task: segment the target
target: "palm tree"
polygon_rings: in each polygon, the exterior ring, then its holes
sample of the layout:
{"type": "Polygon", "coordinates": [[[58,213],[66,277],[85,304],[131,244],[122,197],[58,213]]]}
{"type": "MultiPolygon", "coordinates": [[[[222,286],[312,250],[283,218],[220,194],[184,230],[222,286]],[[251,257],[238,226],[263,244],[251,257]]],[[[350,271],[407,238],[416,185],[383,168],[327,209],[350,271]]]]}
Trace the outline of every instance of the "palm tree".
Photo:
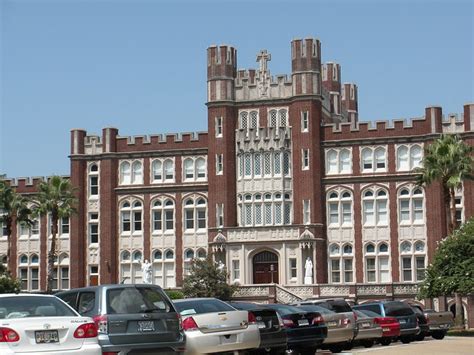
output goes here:
{"type": "Polygon", "coordinates": [[[36,197],[36,206],[34,212],[37,215],[51,215],[51,232],[52,236],[50,248],[48,255],[47,284],[47,292],[51,293],[52,289],[54,265],[57,251],[56,248],[57,243],[58,223],[59,220],[70,216],[76,211],[75,207],[77,203],[77,199],[75,195],[75,189],[72,185],[69,179],[66,179],[59,176],[53,176],[46,182],[41,182],[38,187],[38,193],[36,197]]]}
{"type": "Polygon", "coordinates": [[[8,242],[7,251],[7,267],[9,268],[11,261],[11,238],[13,223],[19,223],[25,225],[31,226],[32,222],[30,216],[32,211],[28,206],[29,200],[23,196],[16,192],[16,190],[3,180],[0,180],[0,224],[5,228],[8,242]]]}
{"type": "MultiPolygon", "coordinates": [[[[447,134],[441,136],[433,143],[426,148],[424,157],[422,163],[422,167],[415,170],[419,174],[417,183],[420,185],[429,185],[436,181],[440,182],[443,194],[445,208],[446,218],[447,235],[451,235],[457,227],[455,194],[457,189],[461,187],[464,180],[469,179],[473,179],[474,165],[474,159],[473,154],[474,148],[466,144],[456,135],[447,134]]],[[[461,326],[462,320],[462,309],[461,296],[455,293],[456,307],[456,324],[461,326]]]]}
{"type": "Polygon", "coordinates": [[[417,181],[419,185],[429,185],[436,181],[440,182],[442,188],[446,213],[446,219],[447,235],[451,234],[457,226],[456,215],[456,207],[455,196],[456,190],[462,186],[462,182],[467,179],[473,179],[474,166],[473,147],[466,144],[456,135],[446,134],[437,139],[437,140],[426,148],[421,168],[416,169],[415,172],[420,174],[417,181]]]}

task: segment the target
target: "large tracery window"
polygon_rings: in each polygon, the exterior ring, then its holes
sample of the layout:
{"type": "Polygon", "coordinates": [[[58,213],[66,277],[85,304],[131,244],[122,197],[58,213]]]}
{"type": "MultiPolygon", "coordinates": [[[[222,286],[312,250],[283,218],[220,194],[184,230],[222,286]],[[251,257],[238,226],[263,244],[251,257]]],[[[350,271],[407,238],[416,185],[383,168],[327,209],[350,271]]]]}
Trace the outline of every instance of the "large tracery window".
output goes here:
{"type": "Polygon", "coordinates": [[[53,277],[52,290],[65,290],[69,289],[69,257],[66,253],[59,255],[59,257],[55,258],[53,272],[53,277]]]}
{"type": "Polygon", "coordinates": [[[251,111],[241,111],[239,114],[239,119],[240,129],[244,130],[248,133],[249,129],[257,130],[256,131],[258,135],[259,119],[259,114],[257,110],[253,110],[251,111]]]}
{"type": "Polygon", "coordinates": [[[364,226],[383,226],[388,225],[388,213],[387,209],[388,203],[388,198],[387,191],[384,189],[370,188],[363,192],[363,202],[362,200],[363,208],[363,222],[364,226]]]}
{"type": "Polygon", "coordinates": [[[175,263],[174,252],[170,249],[164,250],[166,251],[158,250],[153,251],[152,255],[153,271],[153,283],[160,286],[164,288],[170,288],[176,286],[175,279],[175,263]]]}
{"type": "Polygon", "coordinates": [[[328,205],[328,223],[329,227],[352,226],[352,194],[348,191],[344,191],[340,193],[336,191],[330,191],[328,194],[327,207],[328,205]]]}
{"type": "Polygon", "coordinates": [[[268,112],[268,127],[287,127],[288,125],[288,110],[286,109],[273,109],[268,112]]]}
{"type": "Polygon", "coordinates": [[[365,261],[365,281],[371,283],[385,283],[390,282],[391,278],[390,274],[389,253],[389,247],[386,242],[382,242],[376,246],[374,243],[366,243],[364,247],[365,261]]]}
{"type": "Polygon", "coordinates": [[[253,195],[249,194],[239,195],[238,200],[241,226],[281,225],[287,225],[291,223],[292,207],[291,199],[289,194],[283,194],[279,193],[271,194],[269,193],[263,194],[258,193],[253,195]]]}
{"type": "Polygon", "coordinates": [[[342,247],[338,244],[334,243],[329,246],[329,266],[331,283],[350,283],[354,282],[354,276],[353,261],[354,257],[352,244],[348,243],[343,245],[342,247]]]}
{"type": "Polygon", "coordinates": [[[368,172],[385,172],[387,167],[386,156],[386,149],[383,147],[372,148],[370,147],[366,147],[361,150],[361,171],[365,173],[368,172]]]}
{"type": "Polygon", "coordinates": [[[422,241],[416,241],[414,244],[409,241],[405,241],[400,244],[400,253],[401,263],[400,263],[402,279],[403,282],[416,282],[424,280],[425,276],[426,263],[426,258],[425,243],[422,241]]]}
{"type": "Polygon", "coordinates": [[[239,170],[239,180],[243,179],[269,178],[273,177],[290,176],[290,151],[282,151],[278,150],[278,151],[245,153],[238,156],[239,170]]]}
{"type": "Polygon", "coordinates": [[[398,195],[399,201],[399,220],[400,224],[419,224],[424,222],[424,216],[423,201],[424,197],[422,189],[418,187],[410,189],[411,188],[403,188],[399,191],[398,195]]]}
{"type": "Polygon", "coordinates": [[[143,261],[143,255],[141,251],[137,250],[133,251],[123,251],[120,256],[121,279],[120,282],[129,284],[140,283],[142,280],[141,264],[143,261]]]}
{"type": "Polygon", "coordinates": [[[19,276],[21,290],[26,291],[35,291],[39,290],[40,286],[39,271],[39,258],[37,254],[31,254],[29,257],[25,254],[21,254],[19,258],[18,276],[19,276]]]}

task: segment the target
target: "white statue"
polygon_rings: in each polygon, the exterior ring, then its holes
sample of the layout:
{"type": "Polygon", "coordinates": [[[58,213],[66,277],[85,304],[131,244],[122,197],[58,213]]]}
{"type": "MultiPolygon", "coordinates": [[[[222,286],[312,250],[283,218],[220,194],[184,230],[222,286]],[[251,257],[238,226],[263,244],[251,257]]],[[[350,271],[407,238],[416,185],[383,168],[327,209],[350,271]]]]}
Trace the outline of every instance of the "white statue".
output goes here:
{"type": "Polygon", "coordinates": [[[144,284],[152,284],[152,264],[146,259],[144,263],[142,261],[141,265],[143,281],[144,284]]]}
{"type": "Polygon", "coordinates": [[[312,275],[313,277],[313,264],[310,257],[307,257],[305,264],[305,273],[304,284],[312,284],[313,282],[312,275]]]}
{"type": "Polygon", "coordinates": [[[219,271],[223,271],[225,267],[224,263],[220,260],[219,260],[217,264],[218,264],[217,267],[217,268],[219,271]]]}

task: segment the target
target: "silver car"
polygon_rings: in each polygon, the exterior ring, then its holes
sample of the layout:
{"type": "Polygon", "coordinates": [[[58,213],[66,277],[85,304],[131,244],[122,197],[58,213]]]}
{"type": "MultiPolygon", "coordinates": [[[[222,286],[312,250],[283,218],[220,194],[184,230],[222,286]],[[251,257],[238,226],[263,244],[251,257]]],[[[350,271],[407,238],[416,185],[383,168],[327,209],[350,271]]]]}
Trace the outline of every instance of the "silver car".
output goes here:
{"type": "Polygon", "coordinates": [[[365,347],[369,348],[373,346],[374,342],[382,337],[383,330],[381,326],[373,320],[378,316],[375,314],[376,317],[372,317],[365,313],[354,309],[354,311],[357,317],[357,321],[358,331],[357,335],[354,340],[356,343],[360,343],[365,347]]]}
{"type": "Polygon", "coordinates": [[[237,310],[226,303],[214,298],[192,298],[194,299],[174,300],[175,307],[180,313],[183,319],[182,323],[186,336],[186,349],[185,354],[191,355],[230,352],[249,349],[258,347],[260,343],[260,334],[255,316],[250,312],[237,310]]]}

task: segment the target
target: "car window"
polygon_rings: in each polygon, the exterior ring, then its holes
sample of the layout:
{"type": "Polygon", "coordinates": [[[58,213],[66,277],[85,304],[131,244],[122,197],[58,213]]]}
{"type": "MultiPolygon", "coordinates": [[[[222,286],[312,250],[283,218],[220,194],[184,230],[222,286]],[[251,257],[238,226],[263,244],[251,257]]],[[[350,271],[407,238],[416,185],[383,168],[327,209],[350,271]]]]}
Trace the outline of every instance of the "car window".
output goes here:
{"type": "Polygon", "coordinates": [[[0,308],[3,312],[4,318],[9,319],[31,317],[77,317],[77,314],[56,297],[36,296],[14,296],[10,297],[4,297],[0,298],[0,308]]]}
{"type": "Polygon", "coordinates": [[[381,315],[369,310],[360,309],[359,311],[370,317],[378,317],[381,315]]]}
{"type": "Polygon", "coordinates": [[[394,302],[392,303],[388,303],[384,304],[385,310],[385,314],[388,316],[396,317],[401,316],[409,316],[414,314],[413,310],[408,306],[400,302],[394,302]]]}
{"type": "Polygon", "coordinates": [[[82,315],[92,315],[95,308],[95,292],[81,292],[79,295],[77,311],[82,315]]]}
{"type": "Polygon", "coordinates": [[[115,288],[107,291],[107,314],[123,314],[140,313],[163,312],[174,311],[172,306],[162,293],[159,292],[157,288],[147,287],[125,287],[123,288],[115,288]]]}
{"type": "Polygon", "coordinates": [[[295,306],[305,311],[310,312],[318,312],[322,314],[335,314],[335,312],[329,310],[319,306],[313,305],[302,304],[301,306],[295,306]]]}
{"type": "Polygon", "coordinates": [[[305,311],[295,306],[286,305],[280,304],[267,304],[269,305],[265,305],[265,307],[270,308],[275,310],[281,315],[286,315],[290,314],[299,313],[305,312],[305,311]]]}
{"type": "Polygon", "coordinates": [[[229,305],[239,310],[247,310],[260,309],[261,307],[259,305],[255,304],[240,302],[230,302],[229,305]]]}
{"type": "Polygon", "coordinates": [[[373,312],[377,314],[377,315],[381,315],[382,314],[380,306],[377,304],[363,304],[365,305],[360,305],[354,306],[354,309],[363,310],[368,310],[373,312]]]}
{"type": "Polygon", "coordinates": [[[219,300],[215,299],[201,299],[197,300],[182,301],[174,303],[176,308],[177,308],[181,315],[186,316],[184,315],[201,314],[206,313],[221,312],[234,311],[235,309],[229,305],[219,300]]]}
{"type": "Polygon", "coordinates": [[[352,310],[350,306],[344,301],[340,300],[336,300],[332,301],[328,301],[327,303],[332,307],[329,309],[337,313],[352,312],[352,310]]]}
{"type": "Polygon", "coordinates": [[[73,292],[64,294],[61,295],[57,295],[57,297],[61,298],[61,299],[73,308],[77,310],[76,306],[76,302],[77,292],[73,292]]]}

